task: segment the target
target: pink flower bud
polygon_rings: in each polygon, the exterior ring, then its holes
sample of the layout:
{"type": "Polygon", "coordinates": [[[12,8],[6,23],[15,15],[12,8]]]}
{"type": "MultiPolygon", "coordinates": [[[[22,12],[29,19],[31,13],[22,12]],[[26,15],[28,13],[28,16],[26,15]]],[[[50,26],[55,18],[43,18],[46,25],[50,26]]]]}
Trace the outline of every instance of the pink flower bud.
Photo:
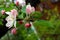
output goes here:
{"type": "Polygon", "coordinates": [[[30,6],[32,5],[27,5],[26,8],[26,13],[29,14],[30,14],[35,11],[35,8],[33,7],[30,6]]]}
{"type": "Polygon", "coordinates": [[[16,6],[20,5],[19,4],[18,0],[17,2],[16,0],[16,6]]]}
{"type": "Polygon", "coordinates": [[[30,28],[31,26],[31,24],[30,23],[26,23],[25,26],[26,28],[30,28]]]}
{"type": "Polygon", "coordinates": [[[11,31],[12,34],[16,35],[17,33],[16,27],[15,29],[14,27],[11,31]]]}
{"type": "Polygon", "coordinates": [[[26,13],[29,14],[32,12],[31,7],[31,5],[27,5],[26,8],[26,13]]]}
{"type": "Polygon", "coordinates": [[[4,14],[5,14],[5,10],[2,10],[1,13],[4,14]]]}

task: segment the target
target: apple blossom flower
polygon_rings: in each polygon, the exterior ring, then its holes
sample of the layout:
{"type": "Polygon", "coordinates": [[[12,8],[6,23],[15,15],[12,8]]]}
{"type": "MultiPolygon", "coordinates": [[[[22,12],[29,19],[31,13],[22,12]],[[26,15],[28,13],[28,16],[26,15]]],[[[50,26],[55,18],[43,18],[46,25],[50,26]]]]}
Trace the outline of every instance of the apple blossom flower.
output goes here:
{"type": "Polygon", "coordinates": [[[6,17],[7,24],[6,22],[6,27],[11,28],[12,26],[16,27],[16,16],[18,15],[17,12],[18,14],[17,10],[13,9],[13,10],[10,11],[12,12],[7,12],[5,13],[9,15],[10,16],[6,17]]]}
{"type": "Polygon", "coordinates": [[[10,15],[7,17],[6,18],[6,22],[7,20],[6,27],[11,28],[12,26],[16,27],[16,18],[14,16],[10,15]]]}

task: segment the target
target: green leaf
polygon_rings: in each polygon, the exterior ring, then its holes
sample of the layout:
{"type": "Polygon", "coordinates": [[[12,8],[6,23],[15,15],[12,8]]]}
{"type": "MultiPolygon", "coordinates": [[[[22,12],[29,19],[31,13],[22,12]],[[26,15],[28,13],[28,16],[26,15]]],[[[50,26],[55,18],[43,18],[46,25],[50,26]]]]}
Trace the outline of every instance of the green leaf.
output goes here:
{"type": "Polygon", "coordinates": [[[26,15],[25,13],[22,13],[18,15],[19,20],[20,19],[24,19],[26,15]]]}
{"type": "Polygon", "coordinates": [[[0,13],[0,18],[2,15],[2,13],[0,13]]]}
{"type": "Polygon", "coordinates": [[[0,4],[3,4],[4,0],[0,0],[0,4]]]}
{"type": "Polygon", "coordinates": [[[26,6],[22,7],[21,11],[22,13],[26,13],[26,6]]]}
{"type": "Polygon", "coordinates": [[[3,19],[7,17],[9,15],[2,15],[1,19],[2,18],[3,19]]]}
{"type": "Polygon", "coordinates": [[[0,5],[0,11],[3,10],[3,9],[0,5]]]}
{"type": "Polygon", "coordinates": [[[37,20],[41,18],[40,17],[43,15],[39,12],[38,11],[31,13],[31,15],[30,15],[32,19],[36,20],[37,18],[37,20]]]}
{"type": "Polygon", "coordinates": [[[44,20],[37,20],[39,21],[35,21],[34,24],[37,24],[34,26],[42,26],[49,27],[53,27],[53,24],[48,21],[44,20]]]}
{"type": "Polygon", "coordinates": [[[33,23],[33,24],[38,32],[39,36],[41,36],[45,34],[53,34],[54,32],[54,28],[53,24],[48,21],[44,20],[38,20],[33,23]]]}
{"type": "Polygon", "coordinates": [[[8,8],[7,6],[6,8],[6,5],[2,8],[6,11],[12,11],[10,10],[15,9],[14,3],[10,3],[8,8]]]}

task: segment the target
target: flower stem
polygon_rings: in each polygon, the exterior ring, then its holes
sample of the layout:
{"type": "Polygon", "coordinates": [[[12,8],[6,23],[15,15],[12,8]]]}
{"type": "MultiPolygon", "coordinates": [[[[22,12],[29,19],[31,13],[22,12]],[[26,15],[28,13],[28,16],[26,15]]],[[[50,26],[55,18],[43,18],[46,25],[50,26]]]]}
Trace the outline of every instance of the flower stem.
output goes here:
{"type": "Polygon", "coordinates": [[[9,33],[7,33],[7,36],[8,40],[10,40],[9,33]]]}

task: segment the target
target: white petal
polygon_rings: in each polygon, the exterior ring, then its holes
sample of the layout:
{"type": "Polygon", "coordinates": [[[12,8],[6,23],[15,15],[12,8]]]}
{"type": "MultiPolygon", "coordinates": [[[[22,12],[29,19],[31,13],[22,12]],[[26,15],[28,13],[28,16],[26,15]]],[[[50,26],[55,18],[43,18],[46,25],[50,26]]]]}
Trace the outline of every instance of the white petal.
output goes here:
{"type": "Polygon", "coordinates": [[[6,17],[6,21],[13,21],[15,19],[11,16],[7,16],[9,17],[6,17]]]}
{"type": "Polygon", "coordinates": [[[13,25],[13,21],[9,22],[7,22],[6,27],[11,28],[13,25]]]}
{"type": "Polygon", "coordinates": [[[5,20],[8,21],[9,21],[10,16],[8,16],[8,18],[7,16],[5,20]]]}
{"type": "Polygon", "coordinates": [[[11,12],[6,12],[7,15],[11,15],[11,12]]]}
{"type": "Polygon", "coordinates": [[[16,28],[16,20],[14,23],[14,27],[16,28]]]}

